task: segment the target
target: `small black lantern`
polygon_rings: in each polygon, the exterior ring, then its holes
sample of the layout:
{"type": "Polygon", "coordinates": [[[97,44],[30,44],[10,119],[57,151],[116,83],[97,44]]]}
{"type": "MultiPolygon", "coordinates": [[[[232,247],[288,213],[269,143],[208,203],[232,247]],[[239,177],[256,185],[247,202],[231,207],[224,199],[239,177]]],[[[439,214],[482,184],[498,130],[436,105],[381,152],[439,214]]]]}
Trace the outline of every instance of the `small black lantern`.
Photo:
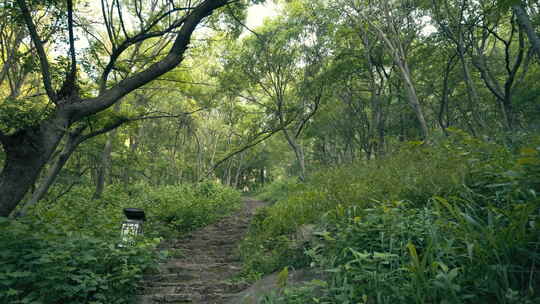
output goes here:
{"type": "Polygon", "coordinates": [[[143,223],[146,219],[144,211],[142,209],[134,208],[126,208],[122,210],[127,218],[128,219],[123,221],[121,228],[121,238],[122,244],[119,246],[122,247],[125,245],[134,245],[135,240],[134,239],[135,237],[143,234],[143,223]]]}

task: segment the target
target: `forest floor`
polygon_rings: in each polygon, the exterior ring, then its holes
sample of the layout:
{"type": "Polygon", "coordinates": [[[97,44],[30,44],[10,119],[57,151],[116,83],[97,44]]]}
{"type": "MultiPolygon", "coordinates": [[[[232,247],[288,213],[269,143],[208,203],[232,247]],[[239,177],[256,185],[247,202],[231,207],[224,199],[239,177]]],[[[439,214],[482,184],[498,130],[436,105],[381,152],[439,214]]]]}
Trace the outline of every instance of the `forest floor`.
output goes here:
{"type": "Polygon", "coordinates": [[[170,251],[173,255],[160,266],[157,274],[145,276],[138,302],[142,304],[169,303],[178,303],[209,304],[226,303],[228,298],[248,287],[248,283],[235,279],[243,268],[237,249],[240,241],[244,238],[250,221],[257,209],[266,205],[266,203],[249,198],[243,198],[243,208],[213,224],[191,233],[180,239],[164,241],[161,247],[170,251]]]}

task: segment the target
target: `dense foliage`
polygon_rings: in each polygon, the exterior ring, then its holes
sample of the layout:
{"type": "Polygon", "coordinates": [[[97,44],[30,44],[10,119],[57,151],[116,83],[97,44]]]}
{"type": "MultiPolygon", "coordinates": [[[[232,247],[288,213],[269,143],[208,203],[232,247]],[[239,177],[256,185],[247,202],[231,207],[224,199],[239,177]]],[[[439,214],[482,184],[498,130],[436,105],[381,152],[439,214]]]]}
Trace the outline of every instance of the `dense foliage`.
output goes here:
{"type": "Polygon", "coordinates": [[[137,289],[137,284],[145,271],[151,270],[166,253],[158,251],[156,247],[164,237],[171,238],[208,224],[229,213],[239,206],[239,195],[237,191],[212,183],[203,183],[195,185],[153,187],[135,184],[130,190],[112,186],[99,201],[89,199],[92,190],[85,187],[77,188],[57,200],[46,201],[22,220],[14,221],[1,217],[0,254],[0,303],[131,303],[137,289]],[[119,228],[123,219],[122,210],[126,207],[143,207],[148,217],[144,226],[146,235],[133,246],[119,247],[119,228]]]}
{"type": "Polygon", "coordinates": [[[315,176],[305,185],[297,186],[284,198],[260,213],[243,245],[247,274],[255,275],[275,271],[287,266],[314,266],[322,269],[326,279],[296,290],[288,290],[285,296],[269,298],[270,303],[537,303],[540,280],[538,269],[540,199],[537,194],[540,177],[540,144],[537,137],[518,148],[475,139],[459,131],[453,131],[453,136],[439,144],[425,145],[418,143],[406,143],[396,154],[377,161],[326,171],[315,176]],[[315,237],[298,249],[297,231],[311,223],[316,224],[315,237]],[[311,291],[319,289],[316,297],[311,291]]]}

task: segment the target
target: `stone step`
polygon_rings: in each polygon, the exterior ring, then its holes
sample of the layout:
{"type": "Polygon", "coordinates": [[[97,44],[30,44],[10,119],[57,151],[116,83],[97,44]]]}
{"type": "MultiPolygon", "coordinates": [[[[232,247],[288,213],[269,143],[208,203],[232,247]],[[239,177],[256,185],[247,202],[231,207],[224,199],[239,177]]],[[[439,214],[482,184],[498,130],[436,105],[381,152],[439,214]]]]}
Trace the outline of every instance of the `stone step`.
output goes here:
{"type": "Polygon", "coordinates": [[[138,294],[143,295],[164,294],[174,293],[176,289],[175,285],[171,286],[145,286],[141,288],[138,289],[138,294]]]}
{"type": "Polygon", "coordinates": [[[199,275],[194,273],[184,272],[179,272],[175,273],[171,273],[154,275],[145,276],[143,279],[144,281],[163,282],[175,282],[188,281],[195,280],[199,278],[199,275]]]}
{"type": "Polygon", "coordinates": [[[147,281],[149,282],[144,282],[144,284],[143,288],[160,287],[175,287],[179,285],[179,282],[163,282],[147,281]]]}
{"type": "Polygon", "coordinates": [[[226,293],[234,293],[242,290],[249,285],[245,283],[232,283],[220,281],[212,281],[214,282],[205,281],[204,283],[200,281],[194,282],[147,282],[144,286],[140,287],[140,294],[163,294],[180,293],[185,294],[194,292],[202,294],[213,293],[217,293],[221,294],[226,293]]]}
{"type": "Polygon", "coordinates": [[[145,295],[139,296],[137,300],[139,304],[144,304],[167,303],[177,303],[175,304],[184,303],[191,303],[195,301],[201,297],[197,294],[188,294],[172,293],[170,294],[159,294],[145,295]]]}

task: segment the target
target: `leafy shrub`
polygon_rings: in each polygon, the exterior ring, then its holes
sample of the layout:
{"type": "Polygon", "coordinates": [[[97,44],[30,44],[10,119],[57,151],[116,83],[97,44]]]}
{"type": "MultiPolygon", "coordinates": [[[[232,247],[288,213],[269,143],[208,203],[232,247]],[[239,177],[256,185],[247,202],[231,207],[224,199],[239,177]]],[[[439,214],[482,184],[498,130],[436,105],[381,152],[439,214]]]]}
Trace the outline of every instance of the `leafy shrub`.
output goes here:
{"type": "MultiPolygon", "coordinates": [[[[213,183],[204,183],[202,184],[151,187],[143,184],[136,185],[126,189],[118,185],[111,185],[99,200],[91,200],[92,189],[88,187],[77,187],[56,202],[46,201],[39,204],[33,215],[48,223],[71,230],[84,231],[97,236],[105,235],[112,237],[118,234],[119,226],[124,218],[122,211],[126,207],[141,208],[146,212],[145,234],[151,237],[170,237],[189,232],[212,222],[236,209],[239,205],[240,195],[236,190],[213,183]]],[[[54,191],[50,196],[55,198],[54,191]]]]}
{"type": "Polygon", "coordinates": [[[34,223],[21,223],[1,218],[0,227],[2,231],[0,238],[0,303],[132,303],[138,282],[144,271],[156,265],[157,253],[153,249],[160,240],[146,240],[132,247],[116,248],[115,243],[80,233],[68,233],[60,231],[49,225],[34,223]]]}
{"type": "MultiPolygon", "coordinates": [[[[137,283],[145,270],[153,268],[161,255],[155,248],[163,237],[175,237],[210,223],[229,213],[239,206],[240,196],[237,191],[215,184],[207,183],[199,185],[190,185],[151,187],[144,185],[136,185],[126,189],[117,185],[111,185],[100,200],[91,200],[92,190],[88,187],[76,187],[56,201],[46,200],[32,210],[30,215],[22,220],[14,221],[0,218],[0,303],[132,303],[137,283]],[[144,237],[134,246],[118,248],[120,225],[124,218],[122,210],[127,207],[143,208],[147,215],[144,237]]],[[[50,197],[58,197],[53,190],[50,197]]]]}

